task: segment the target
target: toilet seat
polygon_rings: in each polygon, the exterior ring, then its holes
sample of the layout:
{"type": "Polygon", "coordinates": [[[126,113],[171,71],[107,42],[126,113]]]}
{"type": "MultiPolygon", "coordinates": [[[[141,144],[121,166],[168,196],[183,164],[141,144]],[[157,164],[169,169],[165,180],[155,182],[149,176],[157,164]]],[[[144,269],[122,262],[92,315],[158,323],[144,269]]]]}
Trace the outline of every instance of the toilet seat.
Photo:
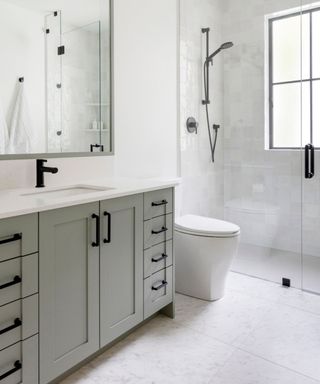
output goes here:
{"type": "Polygon", "coordinates": [[[238,236],[240,233],[240,227],[235,224],[221,220],[205,217],[194,215],[186,215],[176,219],[175,226],[176,231],[192,235],[200,236],[213,237],[223,237],[225,238],[238,236]]]}

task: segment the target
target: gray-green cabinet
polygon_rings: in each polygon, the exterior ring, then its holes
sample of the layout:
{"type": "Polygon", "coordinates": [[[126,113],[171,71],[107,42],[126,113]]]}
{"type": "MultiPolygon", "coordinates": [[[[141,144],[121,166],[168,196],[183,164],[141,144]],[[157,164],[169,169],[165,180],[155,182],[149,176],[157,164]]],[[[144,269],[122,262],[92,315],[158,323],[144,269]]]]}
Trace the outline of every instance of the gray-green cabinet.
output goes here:
{"type": "Polygon", "coordinates": [[[0,220],[0,382],[4,384],[33,384],[38,383],[38,252],[38,214],[32,214],[0,220]]]}
{"type": "Polygon", "coordinates": [[[160,310],[169,316],[174,316],[174,289],[173,188],[160,190],[58,209],[0,220],[0,323],[2,331],[0,337],[0,382],[5,376],[4,383],[17,384],[47,384],[59,380],[61,376],[160,310]]]}
{"type": "Polygon", "coordinates": [[[100,333],[101,347],[106,345],[135,326],[143,320],[143,195],[138,195],[103,201],[101,203],[100,216],[102,221],[101,228],[100,275],[100,333]]]}
{"type": "Polygon", "coordinates": [[[97,234],[97,220],[99,213],[99,202],[49,211],[39,214],[39,245],[40,257],[39,261],[40,299],[40,384],[46,384],[97,351],[99,347],[99,246],[95,245],[97,234]]]}

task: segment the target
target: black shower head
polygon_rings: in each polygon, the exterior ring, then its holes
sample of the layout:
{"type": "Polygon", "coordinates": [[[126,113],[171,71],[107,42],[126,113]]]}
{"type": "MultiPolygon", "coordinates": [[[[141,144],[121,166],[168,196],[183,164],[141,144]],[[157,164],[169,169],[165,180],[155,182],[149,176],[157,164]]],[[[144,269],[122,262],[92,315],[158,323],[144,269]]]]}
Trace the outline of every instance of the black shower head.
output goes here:
{"type": "Polygon", "coordinates": [[[233,42],[225,42],[227,43],[223,43],[220,48],[221,50],[225,49],[229,49],[229,48],[233,47],[233,42]]]}
{"type": "Polygon", "coordinates": [[[226,42],[224,43],[206,59],[206,62],[210,62],[215,56],[223,50],[228,49],[232,47],[233,47],[233,43],[231,42],[226,42]]]}

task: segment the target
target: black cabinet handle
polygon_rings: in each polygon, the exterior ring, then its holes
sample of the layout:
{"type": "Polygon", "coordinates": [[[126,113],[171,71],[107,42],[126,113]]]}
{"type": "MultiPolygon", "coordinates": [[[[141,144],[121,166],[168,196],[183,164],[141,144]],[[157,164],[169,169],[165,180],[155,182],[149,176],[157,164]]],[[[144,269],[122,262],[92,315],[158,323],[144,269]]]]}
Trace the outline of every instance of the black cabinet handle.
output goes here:
{"type": "Polygon", "coordinates": [[[308,179],[312,179],[315,175],[315,157],[314,146],[311,144],[307,144],[305,147],[305,178],[308,179]]]}
{"type": "Polygon", "coordinates": [[[169,228],[163,227],[158,231],[152,230],[152,232],[150,233],[155,234],[160,234],[169,230],[167,229],[169,228]]]}
{"type": "Polygon", "coordinates": [[[8,327],[1,330],[0,331],[0,335],[4,334],[5,333],[9,332],[14,329],[20,327],[22,325],[22,321],[18,318],[17,317],[14,321],[13,325],[9,326],[8,327]]]}
{"type": "Polygon", "coordinates": [[[168,255],[164,253],[160,256],[160,257],[156,259],[157,258],[152,258],[152,262],[157,263],[161,261],[166,259],[167,257],[168,259],[168,255]]]}
{"type": "Polygon", "coordinates": [[[3,289],[7,288],[20,283],[22,281],[21,277],[17,276],[15,276],[13,280],[10,282],[4,284],[0,286],[0,290],[3,289]]]}
{"type": "Polygon", "coordinates": [[[168,201],[166,200],[162,200],[157,202],[152,202],[151,206],[156,207],[166,205],[168,204],[168,201]]]}
{"type": "Polygon", "coordinates": [[[112,243],[111,242],[111,214],[109,212],[105,211],[104,214],[105,217],[107,217],[107,237],[102,241],[106,244],[112,243]]]}
{"type": "Polygon", "coordinates": [[[0,245],[12,242],[17,241],[22,239],[22,235],[20,234],[14,234],[13,236],[7,239],[1,240],[0,241],[0,245]]]}
{"type": "Polygon", "coordinates": [[[99,247],[100,243],[100,219],[98,215],[94,214],[91,215],[92,219],[96,220],[96,241],[94,242],[92,242],[92,247],[99,247]]]}
{"type": "Polygon", "coordinates": [[[3,380],[14,373],[18,371],[22,368],[22,365],[20,361],[18,359],[14,364],[14,368],[13,368],[0,376],[0,381],[3,380]]]}
{"type": "Polygon", "coordinates": [[[164,287],[168,285],[168,281],[167,283],[164,279],[161,284],[162,285],[160,285],[156,287],[152,286],[152,290],[158,291],[159,290],[164,287]]]}

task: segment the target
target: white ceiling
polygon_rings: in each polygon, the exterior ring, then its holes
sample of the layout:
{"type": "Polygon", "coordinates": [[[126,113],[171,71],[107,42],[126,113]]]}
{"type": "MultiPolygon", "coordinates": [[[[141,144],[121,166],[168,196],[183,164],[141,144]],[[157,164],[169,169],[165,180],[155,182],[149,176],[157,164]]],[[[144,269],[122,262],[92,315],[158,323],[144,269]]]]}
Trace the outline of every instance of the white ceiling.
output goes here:
{"type": "Polygon", "coordinates": [[[13,4],[38,12],[42,13],[45,15],[57,10],[62,10],[63,23],[70,24],[74,26],[82,26],[98,20],[100,19],[101,14],[100,0],[1,0],[13,4]]]}

